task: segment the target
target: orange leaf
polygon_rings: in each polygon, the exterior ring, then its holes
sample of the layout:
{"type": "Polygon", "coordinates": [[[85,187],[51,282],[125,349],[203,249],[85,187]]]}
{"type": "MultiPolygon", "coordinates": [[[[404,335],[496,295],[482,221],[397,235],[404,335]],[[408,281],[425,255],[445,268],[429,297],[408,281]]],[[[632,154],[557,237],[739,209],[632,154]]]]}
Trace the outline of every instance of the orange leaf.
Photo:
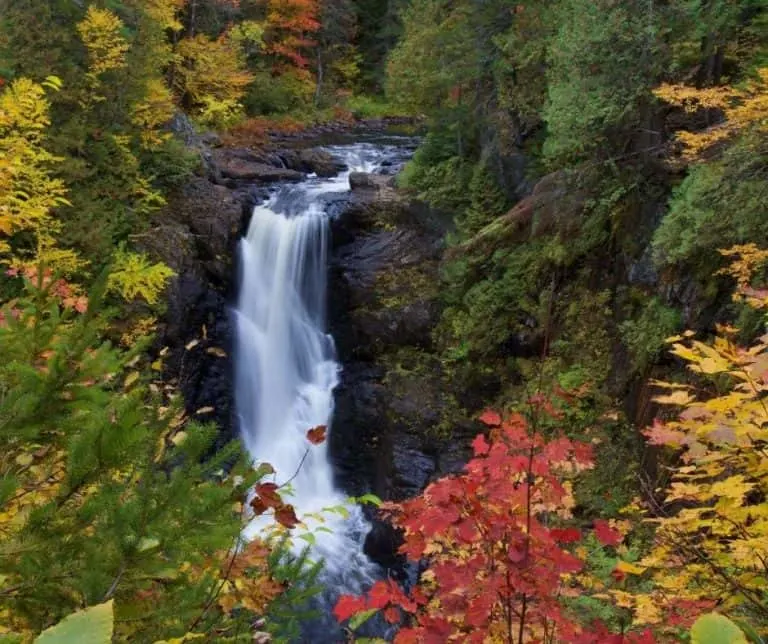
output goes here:
{"type": "Polygon", "coordinates": [[[326,440],[327,425],[319,425],[312,429],[308,430],[307,434],[307,438],[313,445],[317,445],[322,443],[326,440]]]}

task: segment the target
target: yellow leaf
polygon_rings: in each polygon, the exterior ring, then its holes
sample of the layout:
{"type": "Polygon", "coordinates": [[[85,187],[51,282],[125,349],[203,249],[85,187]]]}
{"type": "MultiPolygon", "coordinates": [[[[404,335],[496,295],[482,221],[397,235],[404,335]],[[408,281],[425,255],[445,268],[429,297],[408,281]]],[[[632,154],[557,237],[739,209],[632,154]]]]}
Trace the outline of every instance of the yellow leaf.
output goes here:
{"type": "Polygon", "coordinates": [[[681,405],[686,405],[694,400],[685,390],[679,390],[667,395],[657,396],[652,399],[660,404],[681,405]]]}
{"type": "Polygon", "coordinates": [[[28,453],[23,453],[18,455],[15,459],[15,461],[18,465],[22,467],[26,467],[30,465],[34,460],[33,455],[28,453]]]}
{"type": "Polygon", "coordinates": [[[754,488],[754,484],[746,482],[742,475],[736,475],[715,483],[711,486],[710,491],[714,495],[739,500],[743,499],[744,495],[754,488]]]}
{"type": "Polygon", "coordinates": [[[636,575],[640,575],[644,573],[647,569],[644,567],[640,566],[621,560],[616,563],[616,570],[627,573],[636,575]]]}
{"type": "Polygon", "coordinates": [[[125,377],[124,387],[127,389],[131,387],[139,378],[140,374],[136,371],[129,373],[129,375],[125,377]]]}
{"type": "Polygon", "coordinates": [[[195,411],[195,415],[200,415],[210,413],[215,411],[215,408],[211,406],[205,406],[195,411]]]}
{"type": "Polygon", "coordinates": [[[186,440],[187,436],[186,432],[181,431],[175,434],[171,439],[172,443],[177,446],[181,445],[186,440]]]}
{"type": "Polygon", "coordinates": [[[186,344],[185,347],[186,350],[190,350],[199,344],[199,340],[195,339],[186,344]]]}
{"type": "Polygon", "coordinates": [[[662,614],[660,608],[660,604],[658,600],[648,595],[636,595],[635,616],[634,623],[639,624],[656,624],[662,622],[662,614]]]}

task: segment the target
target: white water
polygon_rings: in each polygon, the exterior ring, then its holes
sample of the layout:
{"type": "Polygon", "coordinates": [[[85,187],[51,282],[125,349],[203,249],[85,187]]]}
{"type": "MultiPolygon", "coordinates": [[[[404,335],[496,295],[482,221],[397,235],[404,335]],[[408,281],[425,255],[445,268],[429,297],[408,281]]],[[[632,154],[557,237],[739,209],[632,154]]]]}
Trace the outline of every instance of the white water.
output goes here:
{"type": "MultiPolygon", "coordinates": [[[[332,432],[333,390],[338,383],[340,368],[336,360],[333,338],[325,330],[326,279],[329,224],[322,205],[330,194],[348,191],[350,171],[372,172],[385,157],[385,151],[365,144],[331,149],[350,169],[331,179],[311,178],[301,184],[280,187],[266,203],[256,207],[246,236],[241,242],[241,281],[237,315],[236,397],[243,441],[254,463],[267,462],[275,468],[277,484],[290,480],[291,496],[287,498],[314,535],[313,559],[324,558],[326,580],[338,588],[353,590],[371,581],[376,571],[361,549],[369,527],[358,508],[345,504],[345,495],[335,488],[326,443],[314,447],[306,437],[307,430],[325,424],[332,432]],[[350,518],[324,511],[325,522],[307,519],[307,515],[338,505],[348,505],[350,518]]],[[[264,530],[264,522],[257,519],[250,523],[245,536],[252,536],[264,530]]],[[[299,548],[307,543],[296,539],[299,548]]]]}

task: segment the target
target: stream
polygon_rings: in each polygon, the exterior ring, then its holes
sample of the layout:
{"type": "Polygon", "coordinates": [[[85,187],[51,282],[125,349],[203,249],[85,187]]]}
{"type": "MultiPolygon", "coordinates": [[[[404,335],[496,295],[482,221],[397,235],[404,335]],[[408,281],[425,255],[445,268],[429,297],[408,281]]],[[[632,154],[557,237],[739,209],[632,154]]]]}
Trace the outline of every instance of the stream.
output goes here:
{"type": "MultiPolygon", "coordinates": [[[[359,593],[369,587],[381,572],[362,551],[370,526],[359,507],[347,502],[347,495],[335,485],[333,468],[328,457],[327,441],[315,446],[307,438],[307,430],[323,424],[332,432],[335,388],[339,382],[341,365],[337,362],[334,340],[326,329],[327,282],[330,223],[329,205],[349,192],[349,175],[353,172],[376,172],[403,155],[398,146],[369,143],[357,143],[324,148],[348,168],[333,178],[319,178],[311,175],[302,183],[278,185],[264,204],[255,206],[246,236],[240,242],[240,290],[236,312],[235,397],[243,442],[254,463],[269,463],[275,468],[277,484],[289,481],[284,494],[306,525],[292,531],[297,552],[311,543],[311,559],[325,561],[320,580],[326,590],[324,601],[326,617],[306,627],[302,642],[337,642],[342,635],[329,614],[331,604],[340,592],[359,593]]],[[[256,518],[247,526],[245,537],[253,537],[265,529],[266,519],[256,518]]]]}

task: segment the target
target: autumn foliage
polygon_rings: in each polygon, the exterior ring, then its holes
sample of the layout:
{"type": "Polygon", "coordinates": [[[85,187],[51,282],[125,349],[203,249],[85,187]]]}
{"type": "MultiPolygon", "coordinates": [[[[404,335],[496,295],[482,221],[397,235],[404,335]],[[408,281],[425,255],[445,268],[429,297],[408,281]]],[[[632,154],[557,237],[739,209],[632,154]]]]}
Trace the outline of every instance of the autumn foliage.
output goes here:
{"type": "MultiPolygon", "coordinates": [[[[392,581],[377,582],[366,598],[343,596],[336,605],[335,614],[341,621],[370,609],[382,609],[386,621],[403,624],[394,641],[400,644],[428,642],[535,642],[653,641],[648,633],[624,639],[610,635],[606,629],[585,628],[560,600],[577,592],[574,575],[582,570],[584,563],[574,552],[574,544],[582,540],[582,531],[573,525],[571,478],[593,464],[590,446],[561,437],[547,441],[521,414],[503,418],[491,411],[480,417],[490,428],[489,439],[480,434],[473,442],[474,456],[461,475],[443,478],[429,485],[421,497],[383,507],[395,525],[404,531],[404,543],[399,550],[411,560],[426,562],[427,568],[408,597],[392,581]]],[[[594,534],[604,545],[617,546],[623,536],[605,521],[595,522],[594,534]]],[[[535,414],[558,414],[541,396],[530,401],[535,414]]]]}
{"type": "Polygon", "coordinates": [[[277,56],[284,64],[288,63],[299,70],[306,70],[309,64],[308,50],[315,44],[311,36],[320,29],[320,23],[318,19],[319,7],[317,0],[267,0],[267,13],[265,37],[268,52],[277,56]]]}

